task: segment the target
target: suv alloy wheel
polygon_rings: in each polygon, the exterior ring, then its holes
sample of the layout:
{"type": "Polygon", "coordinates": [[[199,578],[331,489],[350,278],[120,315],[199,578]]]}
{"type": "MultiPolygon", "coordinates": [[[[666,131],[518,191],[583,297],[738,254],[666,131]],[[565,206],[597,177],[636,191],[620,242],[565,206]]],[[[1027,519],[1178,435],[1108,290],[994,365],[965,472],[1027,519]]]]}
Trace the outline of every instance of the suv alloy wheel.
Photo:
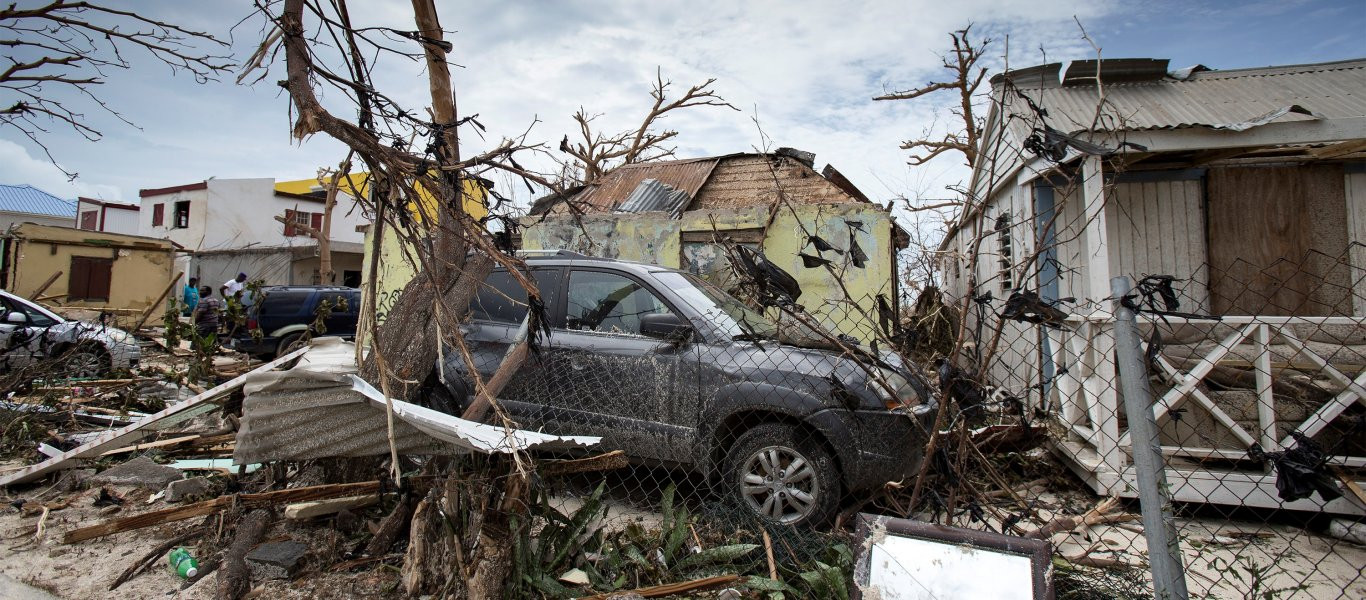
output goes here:
{"type": "Polygon", "coordinates": [[[833,458],[816,439],[799,439],[797,430],[791,425],[779,423],[763,423],[742,434],[730,449],[725,476],[726,492],[758,516],[773,522],[790,525],[824,524],[838,506],[840,487],[833,458]]]}

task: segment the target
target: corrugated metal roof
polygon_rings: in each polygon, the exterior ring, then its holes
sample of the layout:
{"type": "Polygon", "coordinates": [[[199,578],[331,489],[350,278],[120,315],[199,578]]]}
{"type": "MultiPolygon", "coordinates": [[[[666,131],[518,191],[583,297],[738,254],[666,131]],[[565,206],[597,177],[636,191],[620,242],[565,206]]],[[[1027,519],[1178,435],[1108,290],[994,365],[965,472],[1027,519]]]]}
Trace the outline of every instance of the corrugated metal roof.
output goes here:
{"type": "Polygon", "coordinates": [[[72,201],[62,199],[29,185],[6,185],[0,184],[0,212],[8,212],[74,218],[76,214],[76,204],[72,201]]]}
{"type": "MultiPolygon", "coordinates": [[[[1102,127],[1110,129],[1117,118],[1127,130],[1175,129],[1201,126],[1220,127],[1251,121],[1288,106],[1298,105],[1326,120],[1366,116],[1366,59],[1330,63],[1191,73],[1184,81],[1169,77],[1147,82],[1109,83],[1104,88],[1107,105],[1103,113],[1111,118],[1102,127]]],[[[1089,127],[1095,115],[1099,96],[1094,85],[1039,86],[1038,73],[1016,80],[1022,92],[1048,113],[1048,123],[1058,130],[1073,131],[1089,127]]],[[[1015,114],[1027,114],[1027,104],[1012,94],[1007,94],[1006,101],[1015,114]]],[[[1291,112],[1275,120],[1281,122],[1316,118],[1291,112]]]]}
{"type": "Polygon", "coordinates": [[[717,164],[723,157],[650,162],[622,166],[605,175],[600,181],[587,187],[572,200],[588,212],[607,211],[615,209],[635,191],[644,180],[653,179],[670,187],[686,193],[689,198],[695,197],[698,191],[707,180],[717,164]]]}
{"type": "Polygon", "coordinates": [[[632,213],[638,213],[656,211],[666,212],[673,216],[678,216],[691,201],[692,197],[684,191],[675,189],[654,179],[644,179],[625,201],[621,203],[615,212],[632,213]]]}

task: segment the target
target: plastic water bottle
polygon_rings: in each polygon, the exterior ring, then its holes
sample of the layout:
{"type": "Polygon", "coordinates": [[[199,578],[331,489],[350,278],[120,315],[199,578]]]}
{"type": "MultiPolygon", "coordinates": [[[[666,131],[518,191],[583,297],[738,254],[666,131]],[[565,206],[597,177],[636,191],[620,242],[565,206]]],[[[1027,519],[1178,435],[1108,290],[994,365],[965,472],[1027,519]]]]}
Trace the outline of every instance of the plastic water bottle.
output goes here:
{"type": "Polygon", "coordinates": [[[186,579],[196,576],[198,572],[198,563],[188,550],[182,547],[178,547],[170,552],[168,558],[171,569],[181,578],[186,579]]]}

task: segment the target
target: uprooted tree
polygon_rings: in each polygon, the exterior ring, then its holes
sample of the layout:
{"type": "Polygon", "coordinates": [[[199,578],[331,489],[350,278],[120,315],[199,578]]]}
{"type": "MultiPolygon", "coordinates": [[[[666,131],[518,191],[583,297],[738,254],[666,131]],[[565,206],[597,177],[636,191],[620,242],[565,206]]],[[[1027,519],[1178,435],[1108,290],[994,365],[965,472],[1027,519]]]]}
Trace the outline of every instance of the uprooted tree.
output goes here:
{"type": "MultiPolygon", "coordinates": [[[[203,84],[232,66],[226,57],[198,51],[197,45],[226,48],[227,44],[210,35],[146,17],[134,11],[111,8],[96,3],[57,0],[38,6],[23,9],[12,3],[0,10],[0,46],[5,47],[7,64],[0,72],[0,126],[12,127],[40,147],[54,164],[58,164],[44,141],[53,126],[66,126],[91,142],[100,139],[103,133],[92,124],[85,112],[91,106],[131,125],[124,116],[100,97],[97,87],[105,83],[111,69],[127,69],[132,65],[125,52],[138,48],[177,72],[187,73],[203,84]]],[[[72,179],[77,174],[63,170],[72,179]]]]}
{"type": "MultiPolygon", "coordinates": [[[[300,141],[320,132],[346,144],[370,173],[368,192],[358,199],[373,221],[370,271],[365,285],[361,326],[368,351],[360,365],[360,375],[392,398],[414,400],[431,372],[444,344],[465,357],[476,392],[465,418],[479,419],[487,412],[502,414],[492,397],[520,363],[533,336],[528,336],[487,381],[480,380],[458,328],[476,291],[496,263],[506,266],[521,282],[533,307],[540,301],[534,284],[522,276],[521,261],[499,250],[483,223],[468,212],[469,186],[484,173],[497,170],[552,188],[546,177],[521,167],[513,155],[540,151],[538,146],[526,143],[526,135],[504,140],[488,152],[461,158],[459,128],[476,121],[458,114],[447,55],[454,50],[439,22],[433,0],[413,0],[414,28],[406,29],[354,26],[345,0],[286,0],[281,5],[263,0],[256,7],[269,20],[257,53],[247,60],[248,70],[269,69],[269,58],[282,53],[287,74],[282,84],[291,98],[294,137],[300,141]],[[431,103],[425,110],[406,108],[374,86],[371,76],[378,60],[395,58],[419,61],[425,68],[431,103]],[[397,235],[417,274],[402,289],[382,325],[375,318],[379,248],[387,231],[397,235]],[[319,100],[320,86],[349,100],[354,120],[337,116],[319,100]]],[[[409,593],[460,590],[473,597],[497,597],[508,568],[507,518],[517,510],[526,492],[525,466],[516,455],[510,459],[494,457],[481,464],[485,477],[450,476],[414,505],[403,503],[385,521],[377,538],[390,544],[411,529],[403,580],[409,593]],[[478,515],[477,519],[450,524],[447,515],[478,515]],[[476,512],[456,508],[477,505],[476,512]]],[[[426,465],[437,476],[474,468],[469,461],[434,461],[426,465]]],[[[391,470],[398,479],[399,460],[391,446],[391,470]]]]}

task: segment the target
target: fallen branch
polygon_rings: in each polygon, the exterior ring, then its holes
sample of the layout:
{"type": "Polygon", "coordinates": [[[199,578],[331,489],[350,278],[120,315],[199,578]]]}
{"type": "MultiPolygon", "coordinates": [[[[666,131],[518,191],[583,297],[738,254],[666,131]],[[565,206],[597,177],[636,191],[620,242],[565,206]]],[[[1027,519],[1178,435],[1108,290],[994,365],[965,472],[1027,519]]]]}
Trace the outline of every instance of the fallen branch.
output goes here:
{"type": "Polygon", "coordinates": [[[604,600],[615,595],[629,596],[633,594],[646,598],[655,598],[682,594],[716,587],[740,581],[741,577],[737,575],[723,575],[683,582],[640,588],[634,590],[613,592],[582,597],[578,600],[604,600]]]}
{"type": "Polygon", "coordinates": [[[232,543],[224,555],[218,575],[217,600],[236,600],[246,594],[251,588],[250,572],[245,561],[245,555],[254,547],[264,534],[270,520],[270,511],[258,509],[247,514],[238,525],[232,543]]]}
{"type": "Polygon", "coordinates": [[[1109,497],[1099,503],[1080,517],[1069,516],[1055,518],[1039,528],[1025,535],[1026,538],[1041,539],[1047,539],[1058,533],[1069,532],[1080,527],[1089,527],[1094,525],[1138,520],[1140,516],[1129,513],[1122,513],[1110,514],[1120,506],[1120,501],[1118,497],[1109,497]]]}
{"type": "Polygon", "coordinates": [[[621,449],[585,458],[543,462],[538,465],[538,473],[543,477],[563,475],[586,472],[611,470],[626,467],[629,461],[621,449]]]}
{"type": "Polygon", "coordinates": [[[377,532],[366,547],[365,554],[372,556],[376,556],[388,554],[389,550],[402,534],[409,529],[409,525],[413,511],[412,505],[404,499],[400,499],[394,509],[381,523],[377,532]]]}
{"type": "Polygon", "coordinates": [[[157,562],[173,548],[203,533],[202,529],[194,529],[167,540],[155,547],[118,576],[108,588],[111,592],[138,574],[157,562]]]}

